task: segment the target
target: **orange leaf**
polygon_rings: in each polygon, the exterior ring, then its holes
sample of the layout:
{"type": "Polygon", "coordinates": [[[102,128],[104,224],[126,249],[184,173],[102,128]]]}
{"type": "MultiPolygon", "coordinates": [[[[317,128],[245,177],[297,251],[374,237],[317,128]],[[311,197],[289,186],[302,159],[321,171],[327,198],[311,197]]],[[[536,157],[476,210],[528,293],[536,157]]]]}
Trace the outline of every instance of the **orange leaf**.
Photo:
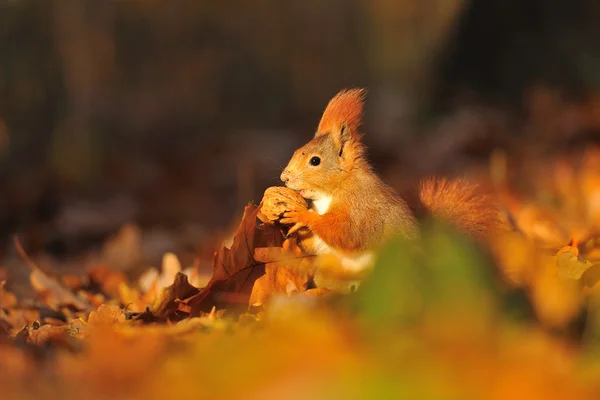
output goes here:
{"type": "Polygon", "coordinates": [[[104,305],[99,306],[97,310],[90,313],[88,320],[90,326],[111,325],[116,323],[123,322],[127,319],[123,311],[119,306],[113,305],[104,305]]]}

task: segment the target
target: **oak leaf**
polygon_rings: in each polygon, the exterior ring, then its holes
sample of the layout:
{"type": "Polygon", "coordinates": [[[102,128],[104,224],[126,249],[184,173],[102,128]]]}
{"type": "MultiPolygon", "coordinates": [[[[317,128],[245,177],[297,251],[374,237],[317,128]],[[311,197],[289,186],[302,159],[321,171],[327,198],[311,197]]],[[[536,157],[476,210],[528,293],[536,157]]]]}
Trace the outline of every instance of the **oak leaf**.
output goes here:
{"type": "Polygon", "coordinates": [[[189,298],[199,293],[199,290],[190,284],[186,275],[177,271],[173,284],[163,289],[150,310],[155,317],[166,319],[181,319],[181,316],[178,316],[178,312],[183,311],[189,315],[191,310],[186,309],[179,306],[181,300],[189,298]]]}
{"type": "Polygon", "coordinates": [[[223,247],[216,253],[213,259],[213,276],[206,286],[196,295],[183,302],[190,306],[192,315],[196,315],[201,312],[209,312],[214,306],[218,309],[229,308],[237,306],[243,309],[246,305],[250,296],[255,280],[265,274],[265,263],[255,259],[254,254],[256,248],[267,247],[280,247],[283,242],[283,236],[280,230],[274,226],[261,223],[257,225],[257,218],[260,208],[254,205],[247,205],[241,222],[234,236],[231,248],[223,247]]]}

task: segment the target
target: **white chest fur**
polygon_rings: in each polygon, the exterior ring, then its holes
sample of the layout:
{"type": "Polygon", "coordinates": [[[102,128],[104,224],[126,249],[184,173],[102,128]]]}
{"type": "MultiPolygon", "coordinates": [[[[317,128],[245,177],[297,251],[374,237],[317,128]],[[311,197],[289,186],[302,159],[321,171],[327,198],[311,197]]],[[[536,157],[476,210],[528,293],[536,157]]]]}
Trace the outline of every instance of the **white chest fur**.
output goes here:
{"type": "Polygon", "coordinates": [[[328,210],[332,201],[332,197],[330,196],[322,196],[317,199],[312,201],[312,205],[311,209],[313,210],[320,215],[321,215],[325,214],[328,210]]]}

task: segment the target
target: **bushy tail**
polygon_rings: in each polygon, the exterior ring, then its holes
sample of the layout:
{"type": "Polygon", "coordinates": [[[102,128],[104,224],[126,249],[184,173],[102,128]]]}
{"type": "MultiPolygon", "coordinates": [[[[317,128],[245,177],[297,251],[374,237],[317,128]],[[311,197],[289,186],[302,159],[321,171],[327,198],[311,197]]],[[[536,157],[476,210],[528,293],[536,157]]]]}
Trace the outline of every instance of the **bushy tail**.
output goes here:
{"type": "Polygon", "coordinates": [[[421,182],[419,193],[420,201],[430,214],[474,237],[483,238],[493,229],[497,227],[499,223],[498,207],[490,196],[482,193],[477,185],[459,179],[451,180],[440,178],[429,178],[421,182]]]}

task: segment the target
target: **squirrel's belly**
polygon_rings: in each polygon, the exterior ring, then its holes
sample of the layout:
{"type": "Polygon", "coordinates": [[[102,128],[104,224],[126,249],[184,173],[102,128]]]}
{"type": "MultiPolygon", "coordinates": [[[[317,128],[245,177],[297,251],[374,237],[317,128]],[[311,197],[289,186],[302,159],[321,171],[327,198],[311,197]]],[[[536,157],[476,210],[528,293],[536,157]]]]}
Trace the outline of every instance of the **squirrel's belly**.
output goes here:
{"type": "Polygon", "coordinates": [[[343,268],[349,272],[359,272],[372,267],[374,260],[374,253],[371,251],[366,251],[353,254],[349,254],[338,251],[327,244],[317,235],[313,233],[313,234],[301,241],[300,246],[305,252],[317,255],[333,254],[338,257],[343,268]]]}
{"type": "Polygon", "coordinates": [[[312,236],[312,246],[313,250],[312,253],[316,255],[328,254],[335,253],[335,251],[332,247],[327,244],[317,235],[313,233],[312,236]]]}

